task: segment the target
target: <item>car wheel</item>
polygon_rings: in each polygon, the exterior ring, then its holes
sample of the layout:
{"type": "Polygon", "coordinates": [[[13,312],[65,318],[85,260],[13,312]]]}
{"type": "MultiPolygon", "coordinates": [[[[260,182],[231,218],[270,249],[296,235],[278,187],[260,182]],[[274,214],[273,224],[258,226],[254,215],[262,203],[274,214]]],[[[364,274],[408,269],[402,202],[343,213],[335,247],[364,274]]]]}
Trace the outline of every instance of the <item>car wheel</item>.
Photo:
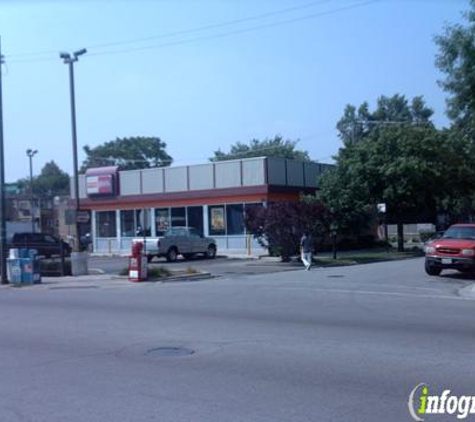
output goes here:
{"type": "Polygon", "coordinates": [[[428,275],[433,276],[437,276],[441,274],[442,269],[431,264],[427,262],[425,264],[425,270],[428,275]]]}
{"type": "Polygon", "coordinates": [[[167,261],[170,262],[174,262],[176,261],[178,256],[178,252],[175,248],[171,248],[168,252],[166,256],[167,261]]]}
{"type": "Polygon", "coordinates": [[[153,260],[154,256],[152,255],[147,255],[147,262],[149,263],[153,260]]]}
{"type": "Polygon", "coordinates": [[[216,246],[214,245],[209,245],[206,253],[206,257],[210,259],[214,259],[216,256],[216,246]]]}

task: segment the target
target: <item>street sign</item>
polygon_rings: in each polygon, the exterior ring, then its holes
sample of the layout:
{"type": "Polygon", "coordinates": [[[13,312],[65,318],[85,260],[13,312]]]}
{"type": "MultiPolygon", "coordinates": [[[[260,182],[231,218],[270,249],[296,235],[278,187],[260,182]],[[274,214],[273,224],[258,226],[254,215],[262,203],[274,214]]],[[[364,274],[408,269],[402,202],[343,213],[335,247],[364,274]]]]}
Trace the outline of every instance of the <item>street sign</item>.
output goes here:
{"type": "Polygon", "coordinates": [[[77,213],[77,223],[88,223],[90,220],[90,216],[88,211],[83,210],[79,210],[77,213]]]}
{"type": "Polygon", "coordinates": [[[382,213],[386,213],[386,204],[384,203],[381,203],[377,204],[377,206],[378,212],[382,213]]]}

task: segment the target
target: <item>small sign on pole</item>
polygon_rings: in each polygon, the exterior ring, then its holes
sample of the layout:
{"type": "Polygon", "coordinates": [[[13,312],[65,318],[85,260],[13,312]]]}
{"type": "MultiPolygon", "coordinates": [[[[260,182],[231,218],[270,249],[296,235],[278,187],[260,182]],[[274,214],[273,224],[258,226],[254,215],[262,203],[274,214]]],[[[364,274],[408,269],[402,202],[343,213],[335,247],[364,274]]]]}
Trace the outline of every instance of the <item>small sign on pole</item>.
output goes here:
{"type": "Polygon", "coordinates": [[[382,213],[386,213],[386,204],[384,203],[379,203],[378,205],[377,203],[377,208],[378,212],[382,213]]]}
{"type": "Polygon", "coordinates": [[[84,210],[79,210],[77,213],[77,223],[88,223],[90,219],[90,216],[88,211],[84,210]]]}

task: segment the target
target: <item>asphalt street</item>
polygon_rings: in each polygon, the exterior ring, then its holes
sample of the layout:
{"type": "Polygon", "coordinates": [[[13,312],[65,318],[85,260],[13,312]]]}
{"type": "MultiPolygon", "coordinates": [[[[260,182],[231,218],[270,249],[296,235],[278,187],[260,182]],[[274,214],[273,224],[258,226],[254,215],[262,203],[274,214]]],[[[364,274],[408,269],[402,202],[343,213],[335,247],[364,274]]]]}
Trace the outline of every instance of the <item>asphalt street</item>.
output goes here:
{"type": "MultiPolygon", "coordinates": [[[[473,318],[475,302],[459,296],[458,290],[474,281],[451,275],[433,279],[424,274],[422,259],[356,266],[225,277],[202,281],[173,283],[133,283],[115,288],[14,289],[0,289],[0,421],[11,422],[202,421],[210,422],[245,421],[279,422],[300,421],[411,421],[407,406],[409,392],[419,383],[425,382],[434,390],[450,389],[456,394],[475,395],[475,375],[474,358],[475,334],[473,318]]],[[[457,420],[455,418],[427,416],[426,420],[457,420]]]]}

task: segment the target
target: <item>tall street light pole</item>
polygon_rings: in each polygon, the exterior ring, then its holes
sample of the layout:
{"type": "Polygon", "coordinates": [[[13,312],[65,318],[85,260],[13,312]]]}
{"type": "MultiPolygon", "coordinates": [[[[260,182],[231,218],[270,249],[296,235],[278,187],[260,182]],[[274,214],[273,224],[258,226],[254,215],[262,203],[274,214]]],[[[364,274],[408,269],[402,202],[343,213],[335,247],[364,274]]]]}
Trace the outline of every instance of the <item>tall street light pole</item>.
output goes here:
{"type": "Polygon", "coordinates": [[[34,203],[33,182],[33,166],[32,161],[33,157],[39,152],[37,150],[27,149],[26,153],[29,158],[30,178],[30,200],[31,218],[32,230],[33,234],[35,231],[34,216],[33,209],[34,211],[33,201],[34,203]]]}
{"type": "Polygon", "coordinates": [[[0,41],[0,261],[1,265],[0,274],[0,284],[7,284],[8,282],[7,278],[6,259],[7,246],[6,241],[6,215],[5,192],[4,148],[3,129],[3,116],[2,93],[2,72],[3,56],[1,53],[1,38],[0,41]]]}
{"type": "Polygon", "coordinates": [[[78,216],[78,212],[80,209],[79,190],[78,171],[78,162],[77,141],[76,118],[75,102],[74,79],[74,75],[73,64],[78,61],[79,56],[84,55],[87,51],[85,48],[71,53],[61,52],[59,55],[63,62],[69,66],[70,91],[71,113],[72,136],[73,148],[73,160],[74,182],[75,213],[75,238],[74,247],[75,251],[79,251],[79,237],[78,216]]]}

